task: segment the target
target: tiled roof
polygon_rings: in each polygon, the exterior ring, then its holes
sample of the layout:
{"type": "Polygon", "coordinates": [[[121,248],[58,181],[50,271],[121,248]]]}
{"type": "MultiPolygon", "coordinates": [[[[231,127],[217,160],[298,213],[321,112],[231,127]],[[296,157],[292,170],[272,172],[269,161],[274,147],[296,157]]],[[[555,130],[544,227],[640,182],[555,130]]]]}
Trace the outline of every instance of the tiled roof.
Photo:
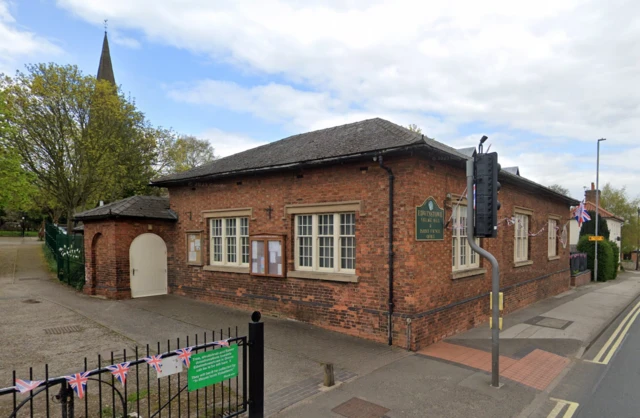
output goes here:
{"type": "MultiPolygon", "coordinates": [[[[613,218],[620,221],[620,222],[624,222],[624,219],[619,217],[612,213],[601,207],[598,209],[599,215],[600,215],[604,218],[613,218]]],[[[587,201],[586,200],[585,205],[586,210],[594,211],[596,210],[596,206],[593,202],[587,201]]]]}
{"type": "Polygon", "coordinates": [[[76,214],[73,219],[86,221],[93,219],[100,219],[116,217],[125,217],[168,220],[177,221],[177,215],[170,209],[169,202],[169,198],[164,197],[146,196],[134,196],[76,214]]]}
{"type": "Polygon", "coordinates": [[[476,147],[467,147],[465,148],[458,148],[457,151],[469,157],[474,157],[476,154],[476,147]]]}
{"type": "MultiPolygon", "coordinates": [[[[425,136],[411,131],[401,126],[380,118],[368,120],[296,135],[217,160],[185,172],[169,175],[152,181],[151,185],[163,187],[187,183],[193,181],[207,181],[231,175],[238,175],[288,169],[311,164],[318,164],[362,157],[380,152],[410,149],[421,149],[445,154],[450,161],[461,163],[473,157],[474,148],[470,147],[457,150],[425,136]]],[[[571,205],[577,205],[579,201],[563,195],[509,171],[501,170],[500,179],[537,192],[543,192],[560,199],[571,205]]]]}
{"type": "Polygon", "coordinates": [[[520,176],[519,167],[515,166],[513,167],[506,167],[501,169],[515,175],[520,176]]]}
{"type": "Polygon", "coordinates": [[[462,161],[469,157],[453,148],[380,118],[376,118],[358,122],[296,135],[217,160],[185,172],[169,175],[152,181],[153,185],[161,186],[186,180],[211,179],[227,175],[286,168],[302,164],[343,159],[368,153],[396,149],[411,146],[427,146],[457,157],[462,161]]]}

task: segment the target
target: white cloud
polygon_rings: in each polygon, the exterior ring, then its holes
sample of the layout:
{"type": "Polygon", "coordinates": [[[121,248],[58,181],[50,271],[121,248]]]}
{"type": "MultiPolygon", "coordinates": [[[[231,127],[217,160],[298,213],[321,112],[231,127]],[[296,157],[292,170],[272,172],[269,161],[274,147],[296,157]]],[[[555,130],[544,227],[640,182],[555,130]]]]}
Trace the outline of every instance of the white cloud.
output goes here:
{"type": "Polygon", "coordinates": [[[633,22],[640,11],[640,3],[617,0],[517,2],[503,0],[434,2],[402,1],[304,2],[271,0],[213,3],[207,0],[170,1],[90,0],[57,0],[60,5],[89,21],[98,22],[107,17],[122,26],[142,31],[151,40],[209,55],[261,73],[284,75],[289,80],[303,83],[348,105],[355,103],[364,111],[417,112],[438,113],[457,122],[478,120],[549,135],[561,135],[585,140],[605,134],[627,142],[634,141],[640,122],[636,116],[640,90],[629,87],[639,84],[640,25],[633,22]]]}
{"type": "Polygon", "coordinates": [[[236,111],[249,113],[272,122],[285,123],[295,126],[307,126],[324,117],[338,111],[347,109],[340,101],[332,98],[329,94],[299,91],[287,85],[273,83],[251,88],[245,88],[234,83],[214,80],[205,80],[180,88],[174,88],[169,91],[169,96],[175,100],[198,104],[207,104],[230,109],[236,111]]]}
{"type": "MultiPolygon", "coordinates": [[[[375,116],[383,117],[401,124],[416,123],[429,135],[454,146],[475,145],[479,136],[460,138],[457,127],[475,122],[502,129],[487,133],[494,144],[492,149],[500,152],[503,166],[518,165],[525,176],[543,184],[559,183],[569,188],[575,197],[582,195],[582,187],[595,180],[595,138],[604,137],[621,146],[635,146],[640,128],[640,88],[640,23],[640,2],[617,0],[556,1],[464,0],[418,2],[414,0],[292,1],[281,0],[218,2],[206,0],[110,0],[58,0],[59,5],[88,21],[98,24],[106,17],[124,29],[140,31],[148,40],[209,56],[255,74],[278,76],[278,83],[247,87],[221,80],[201,80],[170,88],[170,97],[184,102],[215,105],[285,126],[293,132],[317,129],[375,116]],[[522,131],[553,139],[528,143],[510,133],[522,131]],[[593,146],[593,155],[582,158],[576,150],[593,146]]],[[[604,149],[601,183],[628,184],[631,194],[640,194],[640,169],[634,167],[640,155],[604,149]]]]}
{"type": "Polygon", "coordinates": [[[52,43],[48,40],[20,27],[11,13],[8,1],[0,0],[0,73],[4,72],[8,74],[15,68],[19,60],[36,56],[40,54],[55,55],[63,52],[60,48],[52,43]]]}
{"type": "Polygon", "coordinates": [[[214,148],[215,155],[219,157],[224,157],[266,144],[266,142],[256,140],[241,134],[227,132],[217,129],[209,129],[196,136],[199,138],[208,140],[214,148]]]}
{"type": "Polygon", "coordinates": [[[112,31],[108,34],[115,44],[123,46],[130,49],[139,49],[141,46],[140,42],[134,38],[128,37],[117,31],[112,31]]]}

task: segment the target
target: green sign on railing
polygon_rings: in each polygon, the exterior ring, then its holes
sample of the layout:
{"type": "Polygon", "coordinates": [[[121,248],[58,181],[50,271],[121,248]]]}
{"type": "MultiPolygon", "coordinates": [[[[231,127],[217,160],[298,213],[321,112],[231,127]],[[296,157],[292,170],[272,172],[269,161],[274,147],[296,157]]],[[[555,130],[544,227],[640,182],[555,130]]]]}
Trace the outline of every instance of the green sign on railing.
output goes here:
{"type": "Polygon", "coordinates": [[[228,348],[222,348],[196,354],[191,356],[191,361],[188,373],[188,391],[194,391],[207,386],[213,385],[234,377],[238,376],[238,345],[233,345],[228,348]]]}
{"type": "Polygon", "coordinates": [[[416,206],[416,217],[415,221],[416,229],[416,241],[423,241],[444,240],[444,210],[440,208],[433,197],[428,197],[421,206],[416,206]]]}

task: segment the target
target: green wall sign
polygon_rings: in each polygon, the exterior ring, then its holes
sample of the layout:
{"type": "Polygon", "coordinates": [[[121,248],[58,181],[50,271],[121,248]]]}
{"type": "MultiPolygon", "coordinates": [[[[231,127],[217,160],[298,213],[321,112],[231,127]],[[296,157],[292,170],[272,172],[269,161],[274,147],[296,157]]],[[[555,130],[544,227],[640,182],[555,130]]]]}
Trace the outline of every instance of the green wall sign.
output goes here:
{"type": "Polygon", "coordinates": [[[428,197],[421,206],[416,206],[416,241],[427,241],[444,240],[444,210],[440,208],[433,197],[428,197]]]}
{"type": "Polygon", "coordinates": [[[208,386],[213,385],[234,377],[238,375],[238,345],[232,345],[228,348],[223,348],[192,355],[190,366],[188,370],[188,390],[193,391],[208,386]]]}

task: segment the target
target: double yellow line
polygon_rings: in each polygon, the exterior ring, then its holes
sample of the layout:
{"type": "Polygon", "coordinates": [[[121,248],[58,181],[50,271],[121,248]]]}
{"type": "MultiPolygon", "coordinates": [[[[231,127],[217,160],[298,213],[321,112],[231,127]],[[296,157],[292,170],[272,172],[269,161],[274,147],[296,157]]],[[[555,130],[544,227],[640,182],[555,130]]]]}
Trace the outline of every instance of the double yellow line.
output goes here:
{"type": "Polygon", "coordinates": [[[558,403],[556,405],[547,417],[548,418],[557,418],[565,406],[568,406],[565,411],[562,417],[565,418],[571,418],[578,408],[580,404],[573,402],[569,401],[560,399],[550,398],[550,400],[558,403]]]}
{"type": "Polygon", "coordinates": [[[617,328],[598,353],[593,360],[585,360],[597,364],[608,364],[611,359],[619,347],[631,326],[640,313],[640,302],[638,302],[630,312],[626,315],[624,319],[617,328]]]}

